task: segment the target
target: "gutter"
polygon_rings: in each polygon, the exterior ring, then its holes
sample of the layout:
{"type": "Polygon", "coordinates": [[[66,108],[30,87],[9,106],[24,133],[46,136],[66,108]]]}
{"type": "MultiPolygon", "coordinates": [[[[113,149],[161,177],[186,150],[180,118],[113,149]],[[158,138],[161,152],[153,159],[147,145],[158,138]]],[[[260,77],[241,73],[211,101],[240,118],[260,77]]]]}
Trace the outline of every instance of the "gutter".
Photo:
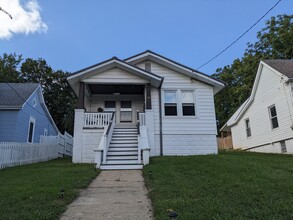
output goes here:
{"type": "Polygon", "coordinates": [[[159,91],[159,116],[160,126],[159,124],[160,130],[160,156],[163,156],[163,142],[162,127],[162,104],[161,93],[161,89],[164,79],[164,77],[161,82],[161,84],[159,88],[158,87],[159,91]]]}

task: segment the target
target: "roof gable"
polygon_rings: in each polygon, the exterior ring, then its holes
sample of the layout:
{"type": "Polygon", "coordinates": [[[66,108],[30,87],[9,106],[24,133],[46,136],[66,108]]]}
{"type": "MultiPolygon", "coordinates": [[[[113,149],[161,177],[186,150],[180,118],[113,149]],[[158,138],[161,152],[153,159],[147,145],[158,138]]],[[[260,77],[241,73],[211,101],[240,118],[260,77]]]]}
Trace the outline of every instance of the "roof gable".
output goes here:
{"type": "Polygon", "coordinates": [[[264,66],[272,70],[272,72],[281,76],[285,76],[286,82],[286,80],[290,80],[290,77],[289,77],[293,70],[291,72],[290,68],[292,64],[293,66],[293,61],[289,60],[267,60],[263,61],[260,61],[259,65],[255,79],[251,93],[250,97],[243,103],[229,119],[225,125],[219,130],[224,131],[228,128],[236,124],[241,118],[247,110],[255,98],[256,92],[263,69],[264,66]]]}
{"type": "Polygon", "coordinates": [[[0,83],[0,109],[21,109],[24,104],[34,92],[35,92],[39,85],[38,83],[0,83]]]}
{"type": "Polygon", "coordinates": [[[191,78],[205,83],[214,87],[214,90],[215,94],[221,90],[225,85],[225,83],[224,82],[213,78],[203,73],[172,60],[149,50],[146,51],[138,54],[128,58],[124,60],[125,62],[133,64],[137,64],[147,60],[152,61],[175,71],[176,72],[183,74],[191,78]]]}
{"type": "Polygon", "coordinates": [[[157,75],[140,68],[125,62],[121,60],[116,57],[113,57],[113,58],[81,70],[74,73],[68,77],[67,78],[68,81],[71,86],[76,94],[78,94],[79,87],[77,85],[79,81],[93,76],[93,75],[101,73],[114,68],[118,68],[128,72],[132,74],[142,78],[148,80],[153,86],[158,87],[161,85],[163,78],[157,75]]]}

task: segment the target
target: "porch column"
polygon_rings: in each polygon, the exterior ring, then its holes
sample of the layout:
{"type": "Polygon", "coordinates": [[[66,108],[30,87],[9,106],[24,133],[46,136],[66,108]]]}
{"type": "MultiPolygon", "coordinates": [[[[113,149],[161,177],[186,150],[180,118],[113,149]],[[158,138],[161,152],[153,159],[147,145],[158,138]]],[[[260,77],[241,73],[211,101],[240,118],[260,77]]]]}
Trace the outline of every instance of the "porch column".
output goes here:
{"type": "Polygon", "coordinates": [[[85,84],[84,82],[80,82],[79,86],[79,90],[78,103],[77,109],[84,109],[84,98],[85,88],[85,84]]]}
{"type": "Polygon", "coordinates": [[[146,83],[146,109],[152,109],[151,102],[151,87],[149,82],[147,85],[146,83]]]}

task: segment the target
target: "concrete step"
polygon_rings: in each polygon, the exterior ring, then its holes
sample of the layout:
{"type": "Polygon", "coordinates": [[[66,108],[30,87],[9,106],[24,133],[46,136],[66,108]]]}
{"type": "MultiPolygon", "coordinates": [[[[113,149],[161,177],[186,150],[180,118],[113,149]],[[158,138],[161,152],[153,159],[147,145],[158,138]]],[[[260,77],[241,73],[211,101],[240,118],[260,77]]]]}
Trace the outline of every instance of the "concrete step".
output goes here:
{"type": "Polygon", "coordinates": [[[109,146],[109,148],[114,147],[138,147],[138,143],[137,142],[135,143],[113,143],[111,142],[109,146]]]}
{"type": "Polygon", "coordinates": [[[136,135],[134,136],[126,136],[122,135],[124,136],[112,136],[112,140],[137,140],[138,139],[136,135]]]}
{"type": "Polygon", "coordinates": [[[133,150],[129,151],[121,151],[123,152],[119,151],[108,151],[107,156],[107,157],[110,156],[115,156],[113,155],[118,156],[134,156],[136,155],[137,157],[138,153],[138,150],[133,150]]]}
{"type": "Polygon", "coordinates": [[[107,160],[138,160],[138,158],[137,154],[132,156],[126,155],[107,155],[107,160]]]}
{"type": "Polygon", "coordinates": [[[128,135],[120,134],[116,135],[118,134],[113,134],[112,137],[112,139],[115,138],[113,139],[118,138],[127,138],[125,139],[130,138],[137,138],[137,135],[128,135]]]}
{"type": "Polygon", "coordinates": [[[139,170],[143,168],[143,165],[133,164],[129,165],[101,165],[100,168],[102,170],[139,170]]]}
{"type": "Polygon", "coordinates": [[[112,139],[110,143],[111,144],[136,144],[137,145],[138,144],[138,140],[132,139],[133,140],[129,139],[125,140],[117,139],[112,140],[114,139],[112,139]]]}
{"type": "Polygon", "coordinates": [[[119,151],[117,152],[130,151],[134,151],[138,152],[138,148],[132,147],[133,148],[125,147],[113,147],[115,148],[111,147],[113,148],[109,148],[108,152],[112,152],[117,151],[115,152],[119,151]]]}
{"type": "Polygon", "coordinates": [[[106,164],[108,165],[121,164],[119,165],[124,164],[129,164],[127,165],[132,164],[138,164],[138,160],[137,159],[135,160],[106,160],[106,164]]]}
{"type": "Polygon", "coordinates": [[[116,128],[115,126],[114,131],[137,131],[137,128],[116,128]]]}

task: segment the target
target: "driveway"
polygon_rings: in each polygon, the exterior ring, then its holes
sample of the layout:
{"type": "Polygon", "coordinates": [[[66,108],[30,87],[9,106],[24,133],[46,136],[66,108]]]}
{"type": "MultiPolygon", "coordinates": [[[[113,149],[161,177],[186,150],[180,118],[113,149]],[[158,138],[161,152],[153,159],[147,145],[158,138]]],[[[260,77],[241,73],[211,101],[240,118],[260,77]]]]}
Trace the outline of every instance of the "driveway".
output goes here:
{"type": "Polygon", "coordinates": [[[106,220],[110,219],[113,220],[117,219],[138,220],[153,220],[151,203],[147,196],[147,192],[141,170],[116,170],[114,171],[102,171],[98,177],[84,190],[82,191],[77,199],[67,207],[67,211],[61,216],[61,220],[84,219],[106,220]]]}

